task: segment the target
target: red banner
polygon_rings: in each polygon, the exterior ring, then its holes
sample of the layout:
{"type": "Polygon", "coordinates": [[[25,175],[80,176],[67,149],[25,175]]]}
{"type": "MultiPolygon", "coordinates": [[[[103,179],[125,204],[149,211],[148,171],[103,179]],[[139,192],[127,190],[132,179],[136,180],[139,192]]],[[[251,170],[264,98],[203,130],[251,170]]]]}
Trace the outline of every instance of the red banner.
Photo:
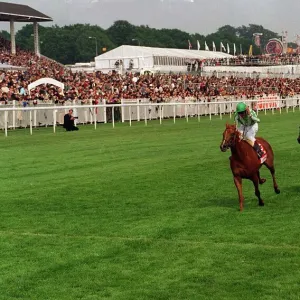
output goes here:
{"type": "Polygon", "coordinates": [[[265,109],[279,108],[279,102],[280,98],[279,95],[276,94],[274,95],[265,96],[261,97],[257,97],[257,100],[259,100],[256,104],[255,110],[256,109],[262,110],[265,109]]]}

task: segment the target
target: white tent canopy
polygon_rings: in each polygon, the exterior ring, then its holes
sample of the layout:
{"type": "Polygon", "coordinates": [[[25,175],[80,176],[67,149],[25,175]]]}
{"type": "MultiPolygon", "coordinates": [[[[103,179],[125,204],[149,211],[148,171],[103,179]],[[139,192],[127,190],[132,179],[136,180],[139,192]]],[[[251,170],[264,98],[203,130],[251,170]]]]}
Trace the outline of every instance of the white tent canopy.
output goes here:
{"type": "Polygon", "coordinates": [[[49,84],[57,86],[61,88],[62,89],[64,89],[64,84],[52,78],[42,78],[28,85],[28,91],[29,91],[40,85],[45,84],[49,84]]]}
{"type": "Polygon", "coordinates": [[[131,46],[125,45],[114,49],[95,58],[96,70],[111,70],[120,67],[120,62],[125,69],[132,67],[139,70],[144,69],[163,69],[172,71],[172,69],[180,67],[185,69],[185,62],[182,60],[201,60],[217,58],[229,58],[233,56],[228,53],[199,50],[176,49],[168,48],[159,48],[136,46],[131,46]]]}

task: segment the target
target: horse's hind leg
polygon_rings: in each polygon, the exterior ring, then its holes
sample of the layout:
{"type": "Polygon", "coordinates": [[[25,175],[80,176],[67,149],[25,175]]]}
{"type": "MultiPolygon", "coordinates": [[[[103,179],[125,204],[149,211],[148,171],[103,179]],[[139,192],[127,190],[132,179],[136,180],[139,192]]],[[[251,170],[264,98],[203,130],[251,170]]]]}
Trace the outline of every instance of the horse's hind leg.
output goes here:
{"type": "Polygon", "coordinates": [[[265,163],[264,163],[266,167],[270,170],[271,176],[272,174],[273,184],[274,190],[276,194],[280,194],[280,189],[278,188],[278,184],[277,184],[275,176],[275,172],[274,163],[269,161],[268,158],[265,163]]]}
{"type": "Polygon", "coordinates": [[[257,172],[257,173],[259,180],[259,184],[261,185],[265,183],[266,181],[266,179],[265,178],[261,178],[260,175],[260,171],[257,172]]]}
{"type": "Polygon", "coordinates": [[[259,201],[259,206],[264,206],[264,202],[261,198],[259,188],[259,182],[260,178],[256,175],[254,175],[251,179],[252,183],[253,182],[255,189],[255,194],[257,197],[259,201]]]}

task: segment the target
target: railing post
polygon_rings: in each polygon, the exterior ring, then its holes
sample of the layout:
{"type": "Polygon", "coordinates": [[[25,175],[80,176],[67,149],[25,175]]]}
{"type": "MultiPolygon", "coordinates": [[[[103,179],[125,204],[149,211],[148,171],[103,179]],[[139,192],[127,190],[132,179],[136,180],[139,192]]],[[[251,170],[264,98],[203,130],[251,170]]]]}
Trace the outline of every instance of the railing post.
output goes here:
{"type": "Polygon", "coordinates": [[[176,122],[176,106],[174,103],[173,108],[173,121],[175,125],[176,122]]]}
{"type": "Polygon", "coordinates": [[[55,134],[56,130],[56,109],[53,109],[53,131],[55,134]]]}
{"type": "Polygon", "coordinates": [[[122,97],[121,102],[121,106],[122,104],[121,109],[121,113],[122,117],[121,115],[122,121],[123,124],[125,121],[125,112],[124,108],[123,104],[124,106],[124,101],[122,97]]]}
{"type": "Polygon", "coordinates": [[[29,113],[30,117],[29,115],[30,119],[30,134],[31,136],[33,132],[32,131],[32,126],[33,128],[32,124],[33,126],[32,121],[32,110],[30,110],[30,115],[29,113]]]}
{"type": "Polygon", "coordinates": [[[292,99],[293,113],[295,110],[295,100],[294,95],[292,99]]]}
{"type": "MultiPolygon", "coordinates": [[[[13,128],[15,131],[16,127],[16,111],[14,110],[13,113],[13,128]]],[[[14,99],[13,101],[13,108],[15,109],[16,105],[16,101],[14,99]]]]}
{"type": "MultiPolygon", "coordinates": [[[[91,108],[89,108],[90,115],[89,113],[90,117],[90,122],[89,120],[90,124],[92,124],[94,120],[95,110],[94,110],[91,108]]],[[[92,105],[93,104],[93,100],[91,99],[89,99],[89,105],[92,105]]],[[[95,102],[95,99],[94,100],[95,102]]]]}
{"type": "Polygon", "coordinates": [[[188,104],[186,102],[185,104],[185,115],[187,123],[189,120],[188,113],[188,109],[187,108],[188,104]]]}
{"type": "Polygon", "coordinates": [[[154,106],[148,106],[148,112],[150,107],[149,119],[152,120],[152,107],[154,106]]]}
{"type": "Polygon", "coordinates": [[[139,123],[140,119],[140,111],[139,100],[138,98],[136,102],[137,104],[137,120],[139,123]]]}
{"type": "Polygon", "coordinates": [[[34,110],[33,113],[33,125],[36,129],[37,125],[37,110],[34,110]]]}
{"type": "Polygon", "coordinates": [[[4,114],[5,129],[5,137],[9,136],[8,135],[8,123],[7,125],[8,119],[8,111],[5,111],[4,114]]]}
{"type": "Polygon", "coordinates": [[[95,131],[97,128],[97,120],[96,109],[97,109],[95,106],[94,111],[94,125],[95,131]]]}
{"type": "Polygon", "coordinates": [[[114,129],[115,127],[115,123],[114,116],[115,118],[114,108],[116,107],[112,106],[112,124],[114,129]]]}
{"type": "Polygon", "coordinates": [[[279,107],[280,113],[281,115],[282,111],[282,99],[281,99],[279,107]]]}
{"type": "Polygon", "coordinates": [[[144,109],[144,114],[145,126],[147,126],[147,107],[145,104],[144,109]]]}
{"type": "Polygon", "coordinates": [[[104,122],[106,125],[107,121],[107,112],[106,101],[104,98],[103,102],[104,108],[104,122]]]}
{"type": "Polygon", "coordinates": [[[159,105],[160,117],[160,124],[162,124],[162,107],[163,106],[159,105]]]}
{"type": "MultiPolygon", "coordinates": [[[[74,115],[77,117],[78,117],[77,108],[74,108],[73,111],[74,111],[74,115]]],[[[73,107],[76,106],[76,101],[74,100],[73,99],[72,104],[73,107]]],[[[74,125],[76,126],[78,121],[77,120],[76,118],[74,121],[74,125]]]]}
{"type": "Polygon", "coordinates": [[[129,109],[129,123],[131,127],[132,125],[132,109],[130,104],[129,109]]]}

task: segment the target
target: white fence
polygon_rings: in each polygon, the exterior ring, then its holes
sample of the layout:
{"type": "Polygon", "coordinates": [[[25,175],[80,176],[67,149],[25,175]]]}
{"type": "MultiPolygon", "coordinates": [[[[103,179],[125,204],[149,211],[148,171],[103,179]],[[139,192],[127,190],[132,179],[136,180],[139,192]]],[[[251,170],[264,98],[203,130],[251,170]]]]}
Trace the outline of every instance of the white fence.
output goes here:
{"type": "MultiPolygon", "coordinates": [[[[27,107],[23,107],[12,105],[7,105],[0,107],[0,128],[4,130],[6,137],[8,133],[8,129],[24,128],[29,127],[31,135],[34,127],[47,126],[53,127],[53,131],[56,132],[56,126],[63,124],[64,115],[72,108],[74,111],[74,116],[78,116],[77,124],[94,124],[95,130],[98,123],[106,123],[111,122],[114,128],[116,122],[128,122],[131,127],[133,121],[144,121],[146,125],[151,120],[159,120],[161,125],[163,119],[173,119],[175,124],[177,118],[186,118],[187,122],[191,118],[198,118],[198,122],[202,116],[208,116],[211,121],[213,115],[217,115],[222,119],[224,115],[228,114],[231,118],[239,101],[198,102],[191,102],[153,103],[139,100],[129,101],[122,101],[122,104],[108,104],[104,103],[97,105],[77,105],[73,104],[61,106],[51,104],[39,106],[27,107]]],[[[253,100],[243,100],[251,107],[256,110],[258,114],[262,112],[266,114],[267,110],[271,110],[274,115],[276,109],[280,114],[284,108],[285,112],[294,111],[297,107],[300,111],[299,97],[291,98],[275,100],[263,100],[259,99],[253,100]]]]}

